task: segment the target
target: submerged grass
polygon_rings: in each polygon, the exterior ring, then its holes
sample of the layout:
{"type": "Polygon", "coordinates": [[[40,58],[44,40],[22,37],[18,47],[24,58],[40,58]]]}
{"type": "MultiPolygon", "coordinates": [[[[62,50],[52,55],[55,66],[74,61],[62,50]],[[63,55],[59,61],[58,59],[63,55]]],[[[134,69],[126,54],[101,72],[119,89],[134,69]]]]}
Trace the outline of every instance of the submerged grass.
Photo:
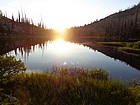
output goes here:
{"type": "Polygon", "coordinates": [[[118,81],[113,81],[109,78],[109,74],[105,70],[99,69],[95,69],[91,70],[78,68],[58,67],[54,67],[48,72],[38,73],[34,73],[26,74],[28,73],[23,73],[19,75],[14,78],[14,87],[15,87],[13,92],[15,97],[18,99],[20,104],[23,105],[136,105],[136,103],[138,103],[140,96],[139,97],[140,91],[138,94],[137,92],[136,85],[133,85],[131,89],[130,89],[122,83],[118,81]]]}

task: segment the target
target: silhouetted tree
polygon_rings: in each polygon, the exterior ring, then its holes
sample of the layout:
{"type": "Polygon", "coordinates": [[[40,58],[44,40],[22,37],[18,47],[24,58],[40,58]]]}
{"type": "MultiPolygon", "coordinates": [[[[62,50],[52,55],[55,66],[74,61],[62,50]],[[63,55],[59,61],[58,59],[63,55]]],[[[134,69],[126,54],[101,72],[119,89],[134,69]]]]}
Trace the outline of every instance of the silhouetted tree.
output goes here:
{"type": "Polygon", "coordinates": [[[12,13],[12,21],[14,21],[14,17],[12,13]]]}
{"type": "Polygon", "coordinates": [[[19,11],[18,14],[18,22],[21,22],[21,17],[19,11]]]}
{"type": "Polygon", "coordinates": [[[0,11],[0,16],[3,16],[3,14],[1,10],[0,11]]]}
{"type": "Polygon", "coordinates": [[[7,17],[7,12],[5,10],[4,17],[7,17]]]}

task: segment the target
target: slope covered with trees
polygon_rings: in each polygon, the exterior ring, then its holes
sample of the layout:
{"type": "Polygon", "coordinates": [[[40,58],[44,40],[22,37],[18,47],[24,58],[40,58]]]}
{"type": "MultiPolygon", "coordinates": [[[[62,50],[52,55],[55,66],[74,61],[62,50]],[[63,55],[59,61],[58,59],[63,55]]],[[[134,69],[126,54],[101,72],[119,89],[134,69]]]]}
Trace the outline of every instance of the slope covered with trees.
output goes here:
{"type": "Polygon", "coordinates": [[[124,11],[120,11],[117,13],[113,14],[98,21],[99,20],[97,20],[90,24],[84,26],[76,27],[69,29],[68,32],[72,37],[104,37],[119,37],[127,39],[133,38],[134,39],[140,39],[140,4],[136,5],[132,8],[128,9],[124,11]]]}
{"type": "Polygon", "coordinates": [[[28,18],[27,19],[26,14],[21,14],[19,13],[17,18],[16,20],[12,14],[12,18],[11,19],[7,18],[6,14],[3,14],[1,10],[0,11],[0,36],[11,35],[23,35],[27,36],[34,35],[46,35],[47,31],[43,23],[40,22],[38,25],[35,25],[33,21],[31,21],[33,20],[28,18]]]}

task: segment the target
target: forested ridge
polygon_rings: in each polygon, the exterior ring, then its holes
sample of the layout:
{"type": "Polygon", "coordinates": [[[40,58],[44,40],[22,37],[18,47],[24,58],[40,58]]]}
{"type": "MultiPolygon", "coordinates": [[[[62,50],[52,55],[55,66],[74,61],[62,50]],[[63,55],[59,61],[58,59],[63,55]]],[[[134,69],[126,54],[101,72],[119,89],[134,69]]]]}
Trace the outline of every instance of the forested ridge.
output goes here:
{"type": "MultiPolygon", "coordinates": [[[[108,38],[115,37],[128,40],[130,39],[136,40],[134,39],[139,40],[140,38],[140,4],[136,5],[131,8],[127,9],[123,11],[121,10],[118,12],[99,20],[94,21],[89,24],[85,24],[84,26],[74,27],[67,29],[66,33],[67,35],[67,37],[79,38],[80,37],[86,37],[90,38],[95,37],[104,37],[108,38]]],[[[24,15],[19,13],[17,19],[16,18],[15,20],[13,15],[11,19],[7,18],[0,10],[0,34],[1,36],[6,35],[28,35],[26,36],[33,35],[41,35],[52,34],[52,30],[48,30],[44,24],[40,22],[38,25],[35,25],[32,19],[27,18],[26,14],[24,15]]]]}
{"type": "Polygon", "coordinates": [[[86,25],[86,23],[84,26],[76,27],[71,28],[68,33],[73,37],[86,37],[84,36],[93,37],[103,37],[101,36],[110,37],[119,37],[131,39],[140,39],[140,4],[134,6],[133,7],[123,11],[121,10],[118,12],[104,18],[98,21],[98,20],[95,21],[91,23],[86,25]]]}
{"type": "Polygon", "coordinates": [[[18,13],[18,17],[16,18],[12,15],[11,19],[6,16],[8,15],[4,14],[0,9],[0,36],[8,36],[19,35],[30,36],[34,35],[35,36],[40,36],[45,35],[49,32],[48,31],[43,22],[41,22],[37,24],[34,23],[32,19],[28,18],[27,18],[26,14],[20,13],[18,13]]]}

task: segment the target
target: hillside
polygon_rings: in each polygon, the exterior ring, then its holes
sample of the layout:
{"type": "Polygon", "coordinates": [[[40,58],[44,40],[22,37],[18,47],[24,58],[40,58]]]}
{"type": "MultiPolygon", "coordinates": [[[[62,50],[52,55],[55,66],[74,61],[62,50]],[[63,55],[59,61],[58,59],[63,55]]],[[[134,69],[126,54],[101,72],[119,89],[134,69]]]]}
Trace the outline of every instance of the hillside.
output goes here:
{"type": "Polygon", "coordinates": [[[13,16],[12,15],[12,19],[7,18],[1,11],[0,9],[0,36],[5,36],[9,35],[7,36],[19,35],[30,36],[34,35],[35,36],[42,35],[46,35],[47,31],[42,23],[39,23],[38,26],[34,24],[32,20],[26,17],[26,14],[25,17],[24,17],[19,14],[19,17],[16,19],[15,20],[13,16]]]}
{"type": "Polygon", "coordinates": [[[140,39],[140,4],[138,4],[138,5],[124,11],[120,11],[117,13],[111,14],[113,15],[108,16],[105,18],[98,21],[95,21],[92,23],[84,26],[71,28],[69,31],[70,35],[72,35],[74,37],[80,37],[78,36],[87,37],[94,37],[99,36],[97,37],[104,36],[109,37],[111,36],[127,38],[140,39]]]}

